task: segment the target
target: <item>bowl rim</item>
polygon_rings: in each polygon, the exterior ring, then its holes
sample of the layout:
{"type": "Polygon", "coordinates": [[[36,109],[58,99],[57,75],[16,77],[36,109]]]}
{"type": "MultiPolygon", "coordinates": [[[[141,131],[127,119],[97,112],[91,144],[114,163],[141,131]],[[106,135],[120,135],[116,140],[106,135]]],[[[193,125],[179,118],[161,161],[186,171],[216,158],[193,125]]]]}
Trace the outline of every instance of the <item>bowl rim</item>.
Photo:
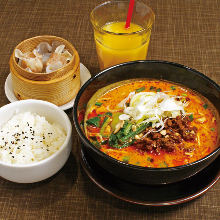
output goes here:
{"type": "Polygon", "coordinates": [[[189,70],[195,74],[206,80],[210,83],[220,92],[220,86],[208,77],[202,73],[194,69],[184,65],[173,62],[161,60],[138,60],[136,61],[132,61],[115,65],[105,69],[95,75],[88,80],[81,88],[76,96],[73,108],[73,118],[76,130],[82,140],[86,146],[91,148],[99,155],[116,164],[119,164],[124,167],[131,168],[137,170],[146,170],[154,172],[155,171],[163,171],[165,172],[170,171],[174,171],[190,167],[204,161],[208,159],[218,152],[219,151],[220,153],[220,146],[219,146],[213,151],[209,154],[202,158],[194,162],[179,166],[174,167],[160,168],[142,167],[137,165],[129,164],[126,163],[118,160],[112,157],[111,157],[98,149],[89,141],[82,131],[82,130],[78,122],[77,115],[77,109],[79,101],[81,95],[90,83],[100,76],[106,74],[109,70],[117,68],[121,66],[130,65],[140,63],[154,63],[167,64],[181,68],[189,70]]]}
{"type": "Polygon", "coordinates": [[[54,153],[50,156],[42,160],[27,164],[12,164],[4,162],[0,160],[0,166],[2,166],[14,168],[28,168],[35,167],[40,165],[45,164],[49,162],[59,155],[64,149],[68,147],[68,143],[69,141],[72,137],[72,126],[69,118],[65,112],[57,106],[54,104],[46,101],[33,99],[28,99],[26,100],[16,101],[5,105],[0,108],[0,112],[1,111],[10,107],[11,106],[12,107],[15,105],[22,105],[23,103],[27,103],[31,105],[32,103],[36,103],[37,104],[47,106],[47,107],[55,109],[63,118],[61,119],[65,120],[65,121],[67,125],[66,136],[64,143],[60,146],[59,150],[54,153]]]}

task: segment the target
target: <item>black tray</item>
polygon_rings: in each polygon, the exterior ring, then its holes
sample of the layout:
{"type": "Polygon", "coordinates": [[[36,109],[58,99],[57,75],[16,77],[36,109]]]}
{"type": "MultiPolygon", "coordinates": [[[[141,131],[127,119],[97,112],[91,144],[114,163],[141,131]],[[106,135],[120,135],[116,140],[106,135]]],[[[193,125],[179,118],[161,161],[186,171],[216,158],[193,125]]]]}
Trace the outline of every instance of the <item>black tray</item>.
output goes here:
{"type": "Polygon", "coordinates": [[[101,167],[87,154],[82,145],[79,151],[81,164],[84,170],[91,180],[102,189],[112,195],[122,200],[133,203],[148,206],[163,206],[174,205],[186,202],[196,198],[202,195],[214,185],[219,180],[220,174],[220,157],[217,158],[213,163],[203,170],[197,174],[191,177],[180,182],[170,184],[153,186],[155,185],[148,185],[136,184],[128,182],[116,177],[105,170],[101,167]]]}

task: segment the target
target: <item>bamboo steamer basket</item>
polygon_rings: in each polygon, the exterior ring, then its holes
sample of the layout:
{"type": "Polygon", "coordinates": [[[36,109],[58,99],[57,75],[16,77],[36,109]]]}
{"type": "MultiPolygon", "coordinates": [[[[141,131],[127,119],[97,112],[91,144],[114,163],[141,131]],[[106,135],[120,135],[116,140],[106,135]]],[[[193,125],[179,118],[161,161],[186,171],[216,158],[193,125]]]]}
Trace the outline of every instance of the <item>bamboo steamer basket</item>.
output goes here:
{"type": "Polygon", "coordinates": [[[80,61],[78,53],[71,43],[62,38],[54,36],[38,36],[23,41],[14,48],[19,49],[24,53],[32,50],[41,42],[47,42],[51,44],[53,40],[54,41],[58,41],[65,45],[65,48],[74,56],[69,63],[63,67],[53,72],[47,74],[45,73],[32,73],[25,70],[19,66],[15,57],[15,49],[11,56],[9,64],[12,77],[12,84],[14,93],[18,100],[29,99],[38,99],[48,101],[60,106],[65,104],[72,100],[76,95],[80,88],[80,61]]]}

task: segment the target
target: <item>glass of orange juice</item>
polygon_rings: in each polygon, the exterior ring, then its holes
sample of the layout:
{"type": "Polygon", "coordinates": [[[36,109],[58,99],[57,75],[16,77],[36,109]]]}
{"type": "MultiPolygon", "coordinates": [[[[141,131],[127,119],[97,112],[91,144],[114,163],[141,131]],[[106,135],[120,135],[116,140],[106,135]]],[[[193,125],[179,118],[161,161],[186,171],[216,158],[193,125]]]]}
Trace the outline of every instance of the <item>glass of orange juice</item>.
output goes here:
{"type": "Polygon", "coordinates": [[[144,3],[140,1],[135,1],[131,22],[129,28],[125,28],[126,19],[129,5],[129,1],[122,1],[114,0],[112,1],[104,2],[93,9],[90,15],[91,22],[93,26],[94,30],[94,35],[99,63],[101,69],[103,69],[120,63],[137,60],[142,60],[146,59],[150,38],[152,26],[154,22],[155,16],[153,11],[144,3]]]}

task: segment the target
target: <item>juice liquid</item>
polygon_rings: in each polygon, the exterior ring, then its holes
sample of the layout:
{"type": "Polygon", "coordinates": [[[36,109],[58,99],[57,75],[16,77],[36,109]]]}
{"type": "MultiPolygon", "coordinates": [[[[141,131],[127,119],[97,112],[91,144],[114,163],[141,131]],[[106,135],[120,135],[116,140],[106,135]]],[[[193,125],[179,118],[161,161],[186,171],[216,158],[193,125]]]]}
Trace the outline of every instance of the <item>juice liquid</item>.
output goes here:
{"type": "Polygon", "coordinates": [[[150,37],[150,30],[146,31],[143,31],[139,33],[134,33],[142,30],[143,28],[137,24],[131,23],[129,28],[125,29],[125,22],[113,22],[115,23],[110,23],[103,26],[102,29],[112,33],[103,33],[96,31],[94,32],[97,52],[100,66],[100,69],[103,69],[113,65],[125,62],[137,60],[141,60],[146,59],[147,53],[150,37]]]}

